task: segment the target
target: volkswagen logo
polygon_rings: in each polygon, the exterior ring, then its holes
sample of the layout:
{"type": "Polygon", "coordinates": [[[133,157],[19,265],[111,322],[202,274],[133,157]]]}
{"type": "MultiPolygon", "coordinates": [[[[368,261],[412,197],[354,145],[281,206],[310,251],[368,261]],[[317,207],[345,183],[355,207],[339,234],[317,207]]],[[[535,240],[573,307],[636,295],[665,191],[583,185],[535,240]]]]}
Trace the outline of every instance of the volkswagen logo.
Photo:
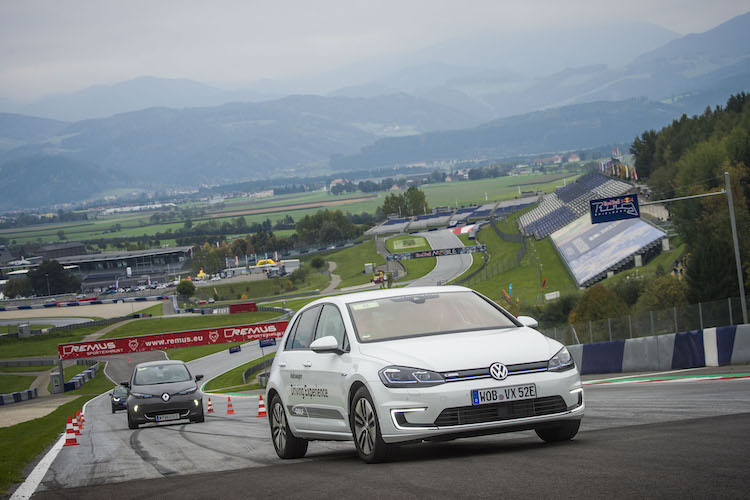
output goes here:
{"type": "MultiPolygon", "coordinates": [[[[171,396],[167,393],[163,393],[161,396],[161,399],[165,402],[169,401],[170,397],[171,396]]],[[[507,375],[507,368],[505,371],[507,375]]]]}
{"type": "Polygon", "coordinates": [[[508,374],[508,370],[506,366],[498,362],[495,362],[490,367],[490,373],[493,378],[498,380],[502,380],[506,378],[508,374]]]}

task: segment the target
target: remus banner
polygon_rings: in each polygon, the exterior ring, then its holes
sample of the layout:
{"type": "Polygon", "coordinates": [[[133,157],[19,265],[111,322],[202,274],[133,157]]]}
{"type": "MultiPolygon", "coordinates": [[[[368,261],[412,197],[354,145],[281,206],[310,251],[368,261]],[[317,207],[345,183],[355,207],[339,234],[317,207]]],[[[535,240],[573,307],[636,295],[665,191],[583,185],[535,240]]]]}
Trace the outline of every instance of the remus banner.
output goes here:
{"type": "Polygon", "coordinates": [[[256,340],[282,337],[289,322],[277,322],[223,327],[209,329],[178,332],[99,340],[95,341],[68,343],[58,345],[59,360],[71,359],[100,356],[114,355],[182,347],[187,347],[234,342],[247,342],[256,340]]]}

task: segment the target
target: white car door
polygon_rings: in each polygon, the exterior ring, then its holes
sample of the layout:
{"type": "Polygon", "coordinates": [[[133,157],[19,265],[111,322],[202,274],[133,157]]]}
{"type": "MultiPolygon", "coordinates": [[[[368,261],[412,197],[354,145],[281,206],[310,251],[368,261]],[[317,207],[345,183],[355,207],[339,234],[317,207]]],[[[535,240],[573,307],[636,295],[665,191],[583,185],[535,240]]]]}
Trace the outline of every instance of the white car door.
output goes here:
{"type": "Polygon", "coordinates": [[[351,433],[347,419],[346,406],[347,393],[346,388],[347,376],[352,374],[352,363],[349,351],[349,342],[341,313],[335,304],[324,304],[318,322],[315,335],[315,339],[331,336],[338,340],[338,347],[344,352],[317,352],[309,351],[309,355],[305,362],[311,366],[306,367],[315,385],[308,388],[308,397],[306,397],[306,410],[309,420],[309,429],[318,431],[342,433],[349,437],[351,433]]]}
{"type": "Polygon", "coordinates": [[[283,351],[279,360],[279,371],[282,382],[282,400],[287,410],[287,415],[296,429],[308,429],[308,424],[306,405],[310,400],[305,394],[310,391],[306,388],[314,385],[310,371],[310,360],[313,353],[309,350],[309,346],[313,339],[317,322],[322,306],[315,306],[303,312],[297,320],[285,343],[283,351]]]}

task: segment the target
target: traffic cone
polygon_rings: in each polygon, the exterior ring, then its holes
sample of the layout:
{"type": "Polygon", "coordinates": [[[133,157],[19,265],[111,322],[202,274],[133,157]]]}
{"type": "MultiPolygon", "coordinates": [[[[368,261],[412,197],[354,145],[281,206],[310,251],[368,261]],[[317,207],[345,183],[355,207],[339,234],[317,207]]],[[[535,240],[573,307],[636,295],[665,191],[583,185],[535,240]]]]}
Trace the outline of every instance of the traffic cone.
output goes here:
{"type": "Polygon", "coordinates": [[[80,435],[81,433],[78,424],[77,416],[75,414],[72,419],[72,427],[75,435],[80,435]]]}
{"type": "Polygon", "coordinates": [[[227,408],[226,414],[229,415],[233,415],[235,414],[231,401],[231,397],[228,397],[227,408]]]}
{"type": "Polygon", "coordinates": [[[71,417],[68,417],[66,428],[66,440],[63,446],[70,446],[79,445],[76,439],[76,435],[74,431],[71,417]]]}
{"type": "Polygon", "coordinates": [[[263,395],[259,396],[258,412],[257,417],[266,417],[268,416],[266,410],[262,396],[263,395]]]}
{"type": "Polygon", "coordinates": [[[211,403],[211,398],[208,398],[208,406],[207,413],[213,413],[215,412],[213,408],[212,401],[211,403]]]}
{"type": "Polygon", "coordinates": [[[83,429],[85,421],[84,416],[81,410],[78,410],[77,413],[79,428],[81,430],[83,429]]]}

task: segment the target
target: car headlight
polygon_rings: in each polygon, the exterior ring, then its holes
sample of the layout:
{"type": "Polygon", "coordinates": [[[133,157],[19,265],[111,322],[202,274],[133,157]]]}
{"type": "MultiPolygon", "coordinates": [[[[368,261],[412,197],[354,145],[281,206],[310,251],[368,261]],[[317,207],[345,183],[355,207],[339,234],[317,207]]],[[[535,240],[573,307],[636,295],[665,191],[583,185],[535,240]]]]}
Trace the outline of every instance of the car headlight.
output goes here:
{"type": "Polygon", "coordinates": [[[386,387],[394,388],[411,387],[426,387],[438,385],[445,382],[441,374],[432,371],[414,368],[397,366],[389,366],[378,371],[381,380],[386,387]]]}
{"type": "Polygon", "coordinates": [[[112,399],[116,402],[122,401],[121,400],[121,398],[119,397],[115,397],[112,399]]]}
{"type": "Polygon", "coordinates": [[[151,395],[142,393],[132,392],[129,394],[137,398],[150,398],[153,396],[151,395]]]}
{"type": "Polygon", "coordinates": [[[548,365],[548,371],[562,371],[574,368],[575,364],[573,359],[566,347],[563,347],[549,360],[548,365]]]}
{"type": "Polygon", "coordinates": [[[194,393],[197,389],[197,387],[194,387],[194,388],[183,391],[178,393],[180,395],[185,395],[194,393]]]}

